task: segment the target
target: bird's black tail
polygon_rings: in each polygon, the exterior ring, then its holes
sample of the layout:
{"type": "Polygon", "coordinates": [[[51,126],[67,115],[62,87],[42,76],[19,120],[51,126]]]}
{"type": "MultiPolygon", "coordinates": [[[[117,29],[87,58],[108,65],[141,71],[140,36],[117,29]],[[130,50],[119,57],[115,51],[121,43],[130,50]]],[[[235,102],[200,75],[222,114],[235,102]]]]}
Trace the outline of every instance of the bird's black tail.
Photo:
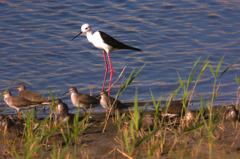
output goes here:
{"type": "Polygon", "coordinates": [[[130,47],[128,49],[132,50],[141,51],[143,50],[136,48],[128,46],[130,47]]]}
{"type": "Polygon", "coordinates": [[[143,50],[133,47],[123,44],[123,46],[121,46],[121,49],[127,49],[132,50],[141,51],[143,50]]]}

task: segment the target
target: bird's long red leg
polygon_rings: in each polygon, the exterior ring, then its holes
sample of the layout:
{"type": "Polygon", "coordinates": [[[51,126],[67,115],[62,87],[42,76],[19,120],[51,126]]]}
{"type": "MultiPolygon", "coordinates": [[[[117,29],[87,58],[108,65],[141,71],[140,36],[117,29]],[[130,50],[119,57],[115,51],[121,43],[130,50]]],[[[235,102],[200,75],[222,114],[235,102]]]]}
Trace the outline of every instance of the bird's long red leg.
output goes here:
{"type": "Polygon", "coordinates": [[[107,53],[108,57],[108,60],[110,65],[111,71],[109,85],[109,90],[108,95],[110,96],[111,80],[112,82],[113,69],[110,58],[109,53],[107,53]]]}
{"type": "Polygon", "coordinates": [[[107,74],[108,70],[107,61],[106,60],[105,51],[103,50],[104,59],[105,61],[105,65],[106,69],[104,79],[102,90],[103,92],[104,90],[104,88],[107,74]]]}

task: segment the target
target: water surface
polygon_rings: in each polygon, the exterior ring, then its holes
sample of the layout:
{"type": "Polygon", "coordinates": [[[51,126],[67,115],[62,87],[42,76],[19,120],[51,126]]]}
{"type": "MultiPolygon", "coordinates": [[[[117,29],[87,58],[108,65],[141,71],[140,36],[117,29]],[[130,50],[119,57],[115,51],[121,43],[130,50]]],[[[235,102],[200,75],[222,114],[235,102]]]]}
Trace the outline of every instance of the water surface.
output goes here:
{"type": "MultiPolygon", "coordinates": [[[[62,1],[51,0],[47,1],[0,1],[0,72],[1,76],[0,91],[4,91],[15,78],[14,88],[20,83],[25,83],[28,89],[43,94],[49,95],[48,86],[52,91],[54,96],[61,98],[73,109],[70,99],[70,95],[61,95],[72,86],[78,87],[79,92],[88,94],[93,89],[94,95],[98,95],[101,90],[105,69],[102,51],[95,48],[88,42],[85,36],[80,36],[73,41],[71,39],[80,32],[80,28],[83,23],[90,23],[94,31],[99,30],[106,32],[120,41],[143,50],[142,52],[123,50],[110,53],[114,69],[113,80],[116,80],[123,68],[127,67],[122,77],[111,91],[113,97],[121,85],[127,78],[134,68],[139,69],[144,63],[148,63],[140,74],[119,98],[124,102],[133,102],[136,88],[138,88],[138,101],[151,101],[150,89],[157,100],[161,95],[165,101],[179,85],[178,73],[184,81],[186,80],[196,60],[201,57],[199,69],[207,57],[209,57],[211,66],[215,69],[220,59],[225,55],[220,71],[225,69],[239,57],[240,27],[240,3],[236,1],[225,1],[215,0],[201,1],[183,0],[161,1],[138,0],[124,1],[74,1],[70,0],[62,1]]],[[[237,86],[234,75],[239,76],[239,62],[219,79],[220,85],[216,103],[221,104],[228,104],[235,103],[237,99],[237,86]]],[[[199,106],[197,94],[207,100],[211,95],[214,79],[209,68],[207,68],[193,95],[195,102],[195,107],[199,106]]],[[[175,99],[182,99],[181,90],[175,99]]],[[[99,105],[94,111],[104,111],[99,105]]],[[[17,91],[13,91],[13,95],[17,95],[17,91]]],[[[9,108],[8,112],[15,112],[9,108]]],[[[4,104],[2,98],[0,103],[4,104]]]]}

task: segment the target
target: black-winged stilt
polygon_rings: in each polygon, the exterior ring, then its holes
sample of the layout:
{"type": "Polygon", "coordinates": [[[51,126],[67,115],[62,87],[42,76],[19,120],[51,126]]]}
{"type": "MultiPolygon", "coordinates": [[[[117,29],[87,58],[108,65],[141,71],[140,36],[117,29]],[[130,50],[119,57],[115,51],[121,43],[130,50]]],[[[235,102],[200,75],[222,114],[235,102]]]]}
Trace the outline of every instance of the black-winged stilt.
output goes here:
{"type": "Polygon", "coordinates": [[[103,52],[105,63],[106,68],[103,85],[102,90],[104,91],[105,82],[107,73],[108,72],[108,68],[106,59],[105,52],[107,52],[108,59],[111,70],[109,85],[109,93],[110,95],[111,82],[112,78],[113,70],[109,54],[110,52],[122,49],[127,49],[132,50],[141,51],[140,49],[129,46],[122,43],[118,41],[112,37],[105,33],[101,31],[97,31],[93,34],[92,35],[92,30],[90,25],[88,24],[83,24],[81,28],[81,32],[75,36],[72,40],[78,37],[78,36],[82,34],[86,34],[88,41],[92,43],[95,47],[103,50],[103,52]]]}

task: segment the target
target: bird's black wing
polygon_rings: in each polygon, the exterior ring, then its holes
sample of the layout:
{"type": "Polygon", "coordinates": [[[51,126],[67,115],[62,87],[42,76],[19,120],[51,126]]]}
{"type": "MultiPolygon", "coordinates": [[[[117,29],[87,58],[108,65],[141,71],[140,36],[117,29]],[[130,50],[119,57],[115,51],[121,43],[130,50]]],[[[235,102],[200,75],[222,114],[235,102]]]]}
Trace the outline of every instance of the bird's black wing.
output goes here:
{"type": "Polygon", "coordinates": [[[140,49],[129,46],[122,43],[118,41],[109,35],[101,31],[99,31],[101,38],[102,36],[103,41],[109,45],[110,45],[114,48],[119,49],[128,49],[132,50],[141,51],[140,49]]]}

